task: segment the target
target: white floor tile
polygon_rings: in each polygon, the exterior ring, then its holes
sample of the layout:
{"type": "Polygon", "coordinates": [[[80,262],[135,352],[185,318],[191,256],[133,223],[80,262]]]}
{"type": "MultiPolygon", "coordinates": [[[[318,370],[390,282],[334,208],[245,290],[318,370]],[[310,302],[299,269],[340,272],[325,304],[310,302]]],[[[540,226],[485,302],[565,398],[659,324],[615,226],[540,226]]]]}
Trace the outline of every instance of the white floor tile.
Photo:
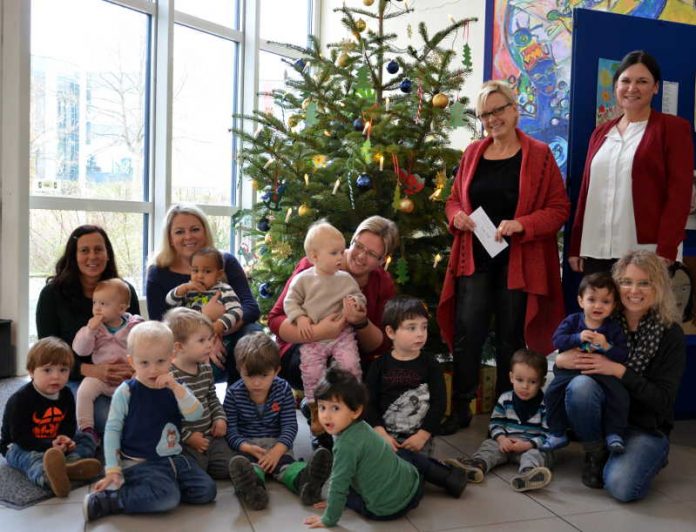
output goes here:
{"type": "Polygon", "coordinates": [[[574,515],[566,517],[567,521],[581,530],[586,531],[641,532],[655,532],[659,531],[680,532],[694,532],[696,528],[696,506],[689,503],[667,503],[651,504],[647,499],[638,503],[628,503],[615,510],[609,511],[574,515]]]}

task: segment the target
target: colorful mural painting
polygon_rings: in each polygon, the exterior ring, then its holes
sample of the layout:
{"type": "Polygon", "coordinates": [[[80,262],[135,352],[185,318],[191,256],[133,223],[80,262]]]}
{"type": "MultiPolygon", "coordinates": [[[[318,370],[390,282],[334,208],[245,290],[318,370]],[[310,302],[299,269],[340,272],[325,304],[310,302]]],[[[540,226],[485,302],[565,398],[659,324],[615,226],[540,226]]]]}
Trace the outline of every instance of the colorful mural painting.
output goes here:
{"type": "Polygon", "coordinates": [[[552,148],[557,161],[565,176],[567,157],[567,141],[569,113],[569,88],[571,55],[572,9],[578,7],[649,18],[696,24],[696,8],[692,0],[488,0],[492,5],[493,10],[488,29],[492,36],[487,40],[493,44],[490,52],[491,64],[487,66],[488,78],[507,79],[518,93],[520,113],[520,127],[529,134],[548,143],[552,148]]]}

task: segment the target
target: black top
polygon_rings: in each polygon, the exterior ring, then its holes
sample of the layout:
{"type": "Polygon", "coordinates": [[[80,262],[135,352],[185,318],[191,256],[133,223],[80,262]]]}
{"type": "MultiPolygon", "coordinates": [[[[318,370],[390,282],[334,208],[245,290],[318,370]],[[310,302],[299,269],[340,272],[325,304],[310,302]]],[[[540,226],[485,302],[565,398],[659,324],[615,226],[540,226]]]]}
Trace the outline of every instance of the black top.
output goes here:
{"type": "MultiPolygon", "coordinates": [[[[43,338],[53,336],[61,338],[71,347],[75,336],[80,328],[86,325],[92,315],[92,300],[82,294],[76,299],[72,300],[65,297],[51,281],[40,292],[36,310],[36,321],[38,337],[43,338]]],[[[70,376],[70,380],[82,380],[80,369],[82,363],[92,363],[91,356],[87,357],[74,356],[75,361],[70,376]]],[[[140,309],[137,294],[134,288],[127,283],[131,293],[130,305],[127,311],[131,314],[140,314],[140,309]]]]}
{"type": "MultiPolygon", "coordinates": [[[[516,211],[519,195],[519,184],[522,155],[521,148],[515,155],[507,159],[491,160],[482,157],[479,161],[474,175],[469,186],[468,195],[472,210],[482,207],[496,227],[504,220],[513,220],[516,211]]],[[[475,236],[473,242],[473,251],[475,268],[477,272],[486,271],[490,268],[507,262],[509,254],[509,246],[495,257],[491,257],[475,236]]]]}
{"type": "Polygon", "coordinates": [[[42,395],[34,388],[33,383],[29,382],[12,395],[7,403],[3,417],[0,445],[0,453],[5,454],[10,443],[14,443],[20,446],[23,450],[44,452],[52,447],[52,442],[58,435],[64,435],[72,439],[77,429],[74,398],[70,389],[66,386],[60,391],[57,400],[52,400],[42,395]]]}
{"type": "Polygon", "coordinates": [[[443,374],[440,365],[432,356],[421,353],[416,359],[405,361],[396,360],[391,354],[386,354],[372,362],[365,382],[369,392],[369,401],[366,411],[366,421],[373,426],[382,426],[394,437],[405,438],[415,434],[420,428],[436,435],[445,411],[446,394],[443,374]]]}

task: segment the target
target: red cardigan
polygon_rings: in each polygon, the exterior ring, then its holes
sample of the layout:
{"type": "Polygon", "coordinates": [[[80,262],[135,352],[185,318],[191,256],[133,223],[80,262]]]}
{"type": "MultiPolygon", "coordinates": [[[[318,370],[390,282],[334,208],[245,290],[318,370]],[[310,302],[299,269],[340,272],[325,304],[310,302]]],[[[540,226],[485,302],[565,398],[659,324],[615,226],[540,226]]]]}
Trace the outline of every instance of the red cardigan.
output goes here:
{"type": "MultiPolygon", "coordinates": [[[[360,288],[366,298],[367,316],[373,324],[382,328],[382,316],[384,307],[387,301],[396,295],[393,281],[389,273],[378,267],[369,274],[367,285],[360,288]]],[[[292,279],[300,272],[305,270],[312,266],[311,262],[305,257],[297,265],[276,302],[268,314],[268,326],[275,335],[282,356],[293,345],[282,340],[278,334],[281,325],[287,318],[284,311],[283,303],[292,279]]],[[[387,352],[391,346],[391,342],[384,333],[383,343],[374,351],[370,353],[361,353],[361,360],[370,361],[387,352]]]]}
{"type": "MultiPolygon", "coordinates": [[[[694,156],[691,127],[688,121],[679,117],[652,110],[645,132],[635,154],[632,170],[632,192],[638,244],[657,243],[657,254],[675,261],[679,244],[683,241],[686,221],[689,212],[694,164],[694,156]]],[[[592,160],[604,142],[608,132],[620,119],[620,117],[596,127],[590,139],[572,230],[568,256],[579,256],[581,244],[585,208],[590,180],[590,171],[592,160]]]]}
{"type": "MultiPolygon", "coordinates": [[[[508,289],[522,289],[528,295],[525,319],[525,341],[530,348],[546,354],[553,350],[551,339],[553,332],[564,316],[563,297],[561,287],[557,234],[568,216],[570,206],[559,169],[548,146],[516,130],[522,149],[519,197],[514,219],[524,226],[524,232],[511,236],[508,275],[508,289]]],[[[472,211],[468,196],[468,189],[480,159],[492,140],[488,138],[471,144],[463,154],[451,193],[445,208],[450,230],[454,238],[437,314],[438,323],[443,337],[451,349],[454,335],[455,297],[456,277],[472,275],[475,270],[471,232],[457,230],[452,223],[455,214],[461,210],[470,215],[472,211]]]]}

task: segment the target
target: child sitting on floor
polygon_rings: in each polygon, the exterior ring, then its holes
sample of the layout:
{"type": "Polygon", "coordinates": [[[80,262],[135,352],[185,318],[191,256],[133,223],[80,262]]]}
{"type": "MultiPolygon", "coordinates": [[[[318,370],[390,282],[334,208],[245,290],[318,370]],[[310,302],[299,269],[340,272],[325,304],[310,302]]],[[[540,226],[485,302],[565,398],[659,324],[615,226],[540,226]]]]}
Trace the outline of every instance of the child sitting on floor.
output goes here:
{"type": "Polygon", "coordinates": [[[228,479],[229,462],[233,455],[225,438],[227,428],[226,417],[216,393],[212,370],[208,361],[213,344],[213,326],[209,319],[203,314],[187,308],[176,308],[167,312],[164,317],[164,322],[172,331],[174,338],[174,358],[171,369],[174,378],[191,391],[202,405],[203,414],[200,419],[193,421],[183,420],[181,438],[184,445],[184,453],[195,459],[200,467],[215,479],[228,479]]]}
{"type": "Polygon", "coordinates": [[[252,510],[260,510],[268,505],[268,495],[265,485],[266,473],[281,482],[293,492],[299,494],[303,504],[310,505],[320,501],[322,487],[331,472],[331,453],[323,448],[318,448],[309,462],[295,461],[291,451],[297,432],[295,404],[290,385],[277,376],[280,369],[280,358],[278,346],[269,336],[259,332],[242,337],[235,347],[235,357],[241,379],[228,388],[224,402],[224,409],[227,416],[227,440],[230,446],[237,454],[229,463],[229,474],[238,497],[252,510]]]}
{"type": "Polygon", "coordinates": [[[511,359],[510,379],[514,389],[501,394],[491,416],[489,427],[490,438],[484,441],[470,459],[463,457],[444,461],[465,471],[470,482],[481,483],[485,474],[495,467],[511,461],[519,464],[518,474],[511,479],[510,484],[514,491],[525,491],[543,488],[551,481],[552,475],[550,469],[553,458],[552,453],[539,450],[547,434],[542,388],[547,372],[547,360],[542,354],[526,349],[520,349],[514,353],[511,359]]]}
{"type": "MultiPolygon", "coordinates": [[[[85,357],[91,356],[91,362],[96,365],[107,364],[127,363],[126,347],[128,335],[133,327],[145,320],[140,316],[126,312],[130,304],[131,293],[127,284],[118,277],[98,282],[93,293],[93,316],[84,327],[80,328],[73,341],[73,350],[78,356],[85,357]]],[[[94,401],[101,395],[112,397],[116,387],[94,377],[84,377],[81,382],[77,391],[77,419],[79,430],[91,435],[98,444],[100,439],[94,428],[94,401]]]]}
{"type": "Polygon", "coordinates": [[[9,398],[4,412],[0,442],[0,451],[6,458],[8,464],[24,473],[31,482],[42,487],[49,487],[57,497],[67,497],[70,491],[70,480],[86,480],[99,475],[103,469],[101,463],[94,458],[96,444],[91,436],[76,430],[75,403],[71,390],[66,386],[73,361],[73,355],[68,345],[57,337],[47,337],[36,342],[28,352],[26,368],[32,380],[18,390],[9,398]]]}
{"type": "Polygon", "coordinates": [[[357,379],[361,378],[360,356],[353,326],[346,326],[336,339],[328,341],[312,342],[312,325],[318,323],[328,315],[342,312],[345,297],[351,297],[356,304],[365,305],[365,298],[353,276],[341,269],[345,248],[345,239],[340,231],[324,220],[319,220],[310,227],[305,237],[304,246],[307,257],[314,266],[301,272],[294,277],[288,289],[284,302],[284,310],[289,321],[297,323],[298,331],[307,342],[300,346],[301,361],[300,366],[305,397],[311,411],[311,432],[317,436],[323,432],[317,417],[317,406],[314,400],[314,389],[324,374],[330,356],[340,367],[352,373],[357,379]]]}
{"type": "Polygon", "coordinates": [[[169,371],[173,355],[174,342],[172,334],[167,326],[160,322],[148,321],[135,326],[128,339],[128,358],[135,371],[135,377],[123,382],[114,393],[104,435],[104,449],[106,476],[95,485],[94,491],[86,496],[83,507],[86,520],[90,521],[112,514],[123,513],[151,513],[168,511],[178,506],[180,502],[191,504],[207,504],[216,498],[216,484],[197,464],[195,460],[182,453],[180,433],[182,418],[191,422],[202,417],[203,408],[191,391],[177,382],[169,371]]]}

